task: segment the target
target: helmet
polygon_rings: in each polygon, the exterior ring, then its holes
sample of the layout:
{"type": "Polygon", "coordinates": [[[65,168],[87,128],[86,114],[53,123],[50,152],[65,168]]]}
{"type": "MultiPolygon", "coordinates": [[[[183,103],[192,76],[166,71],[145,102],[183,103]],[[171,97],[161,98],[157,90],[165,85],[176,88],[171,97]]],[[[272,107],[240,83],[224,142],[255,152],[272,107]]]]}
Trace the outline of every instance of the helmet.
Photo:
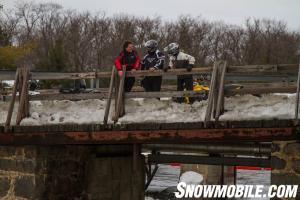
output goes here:
{"type": "Polygon", "coordinates": [[[145,46],[149,52],[155,52],[157,50],[158,46],[158,42],[155,40],[150,40],[146,42],[145,45],[145,46]]]}
{"type": "Polygon", "coordinates": [[[165,52],[166,50],[168,54],[171,55],[177,55],[179,52],[179,44],[177,43],[170,43],[165,49],[164,47],[165,52]]]}

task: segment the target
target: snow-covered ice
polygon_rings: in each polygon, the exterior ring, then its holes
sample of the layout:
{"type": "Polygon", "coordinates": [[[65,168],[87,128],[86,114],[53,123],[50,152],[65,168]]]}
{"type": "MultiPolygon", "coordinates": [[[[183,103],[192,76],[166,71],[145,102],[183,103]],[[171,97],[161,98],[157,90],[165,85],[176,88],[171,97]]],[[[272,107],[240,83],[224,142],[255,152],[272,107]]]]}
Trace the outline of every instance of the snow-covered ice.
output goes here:
{"type": "MultiPolygon", "coordinates": [[[[78,124],[101,123],[103,119],[106,101],[93,99],[89,100],[73,101],[63,100],[65,101],[36,101],[30,102],[30,117],[22,120],[21,125],[34,125],[57,124],[69,124],[74,123],[78,124]]],[[[196,102],[192,105],[175,103],[170,99],[165,98],[161,100],[153,99],[130,99],[126,100],[126,115],[119,119],[119,123],[146,122],[196,122],[204,120],[207,105],[207,101],[196,102]]],[[[260,97],[251,95],[235,96],[225,99],[225,114],[220,117],[220,120],[248,120],[271,119],[292,119],[294,114],[295,100],[295,94],[267,94],[260,97]]],[[[0,124],[4,123],[6,118],[9,102],[0,102],[0,124]]],[[[14,111],[12,123],[14,124],[18,105],[16,104],[14,111]]],[[[114,108],[114,102],[112,102],[111,114],[114,108]]]]}

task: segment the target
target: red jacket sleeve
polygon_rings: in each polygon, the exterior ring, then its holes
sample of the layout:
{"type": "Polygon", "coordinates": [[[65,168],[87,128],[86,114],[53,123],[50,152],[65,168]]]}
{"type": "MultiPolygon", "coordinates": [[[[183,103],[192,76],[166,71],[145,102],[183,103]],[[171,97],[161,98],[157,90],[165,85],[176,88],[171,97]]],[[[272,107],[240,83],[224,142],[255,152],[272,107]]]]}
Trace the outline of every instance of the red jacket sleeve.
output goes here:
{"type": "Polygon", "coordinates": [[[115,59],[114,63],[116,68],[118,71],[122,70],[122,66],[121,61],[123,59],[123,55],[120,53],[115,59]]]}
{"type": "Polygon", "coordinates": [[[140,68],[140,63],[141,61],[139,56],[136,52],[136,60],[134,65],[133,68],[137,70],[140,68]]]}

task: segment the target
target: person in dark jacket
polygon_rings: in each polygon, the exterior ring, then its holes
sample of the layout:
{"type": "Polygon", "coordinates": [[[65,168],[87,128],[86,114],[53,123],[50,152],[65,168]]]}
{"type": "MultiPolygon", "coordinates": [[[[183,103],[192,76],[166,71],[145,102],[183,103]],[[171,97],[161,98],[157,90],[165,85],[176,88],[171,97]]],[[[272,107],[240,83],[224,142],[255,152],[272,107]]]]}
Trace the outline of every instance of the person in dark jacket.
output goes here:
{"type": "MultiPolygon", "coordinates": [[[[179,46],[177,43],[170,43],[164,50],[168,52],[169,58],[169,64],[168,68],[163,68],[165,72],[169,68],[174,69],[184,68],[188,71],[191,71],[193,67],[195,62],[195,58],[192,56],[180,51],[179,46]]],[[[185,88],[188,92],[193,90],[193,76],[191,75],[181,75],[177,76],[177,91],[183,91],[185,88]]],[[[180,97],[176,100],[180,103],[184,102],[184,97],[180,97]]],[[[188,98],[190,99],[190,103],[194,103],[194,98],[188,98]]]]}
{"type": "MultiPolygon", "coordinates": [[[[147,53],[144,57],[141,63],[141,70],[148,70],[153,71],[161,69],[163,69],[165,58],[164,54],[160,51],[158,49],[158,45],[157,41],[153,40],[150,40],[145,43],[145,47],[147,48],[147,53]]],[[[155,91],[159,91],[161,90],[162,76],[148,76],[143,79],[141,83],[142,87],[144,87],[145,91],[148,92],[155,91]]]]}
{"type": "MultiPolygon", "coordinates": [[[[118,74],[121,78],[123,75],[122,66],[124,66],[125,64],[126,70],[127,71],[134,71],[139,69],[140,67],[140,58],[138,54],[134,49],[134,47],[133,43],[129,41],[125,41],[123,45],[123,49],[115,59],[115,66],[118,71],[118,74]]],[[[135,82],[135,77],[126,77],[124,86],[125,92],[130,92],[135,82]]]]}

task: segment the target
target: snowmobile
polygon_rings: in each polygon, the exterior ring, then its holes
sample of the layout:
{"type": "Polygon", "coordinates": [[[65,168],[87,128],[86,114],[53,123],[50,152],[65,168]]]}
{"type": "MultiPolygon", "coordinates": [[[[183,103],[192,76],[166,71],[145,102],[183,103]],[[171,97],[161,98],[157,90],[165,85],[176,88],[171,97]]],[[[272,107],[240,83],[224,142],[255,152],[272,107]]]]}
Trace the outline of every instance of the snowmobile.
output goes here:
{"type": "MultiPolygon", "coordinates": [[[[205,91],[203,93],[199,93],[195,98],[195,101],[199,101],[206,100],[208,99],[209,87],[208,85],[203,84],[204,82],[201,83],[200,81],[196,80],[193,84],[193,91],[197,91],[197,92],[201,91],[205,91]]],[[[243,85],[237,84],[230,84],[225,87],[225,90],[233,89],[238,90],[243,89],[244,87],[243,85]]],[[[186,94],[184,97],[184,102],[186,103],[190,103],[189,98],[186,94]]],[[[186,90],[187,89],[183,90],[186,91],[186,90]]]]}
{"type": "Polygon", "coordinates": [[[61,93],[67,94],[68,93],[85,93],[90,92],[86,87],[86,83],[84,79],[77,79],[79,80],[74,80],[74,86],[70,88],[62,88],[58,91],[61,93]]]}
{"type": "MultiPolygon", "coordinates": [[[[197,79],[195,82],[194,80],[193,87],[193,91],[200,92],[200,91],[204,91],[203,93],[199,93],[195,98],[196,102],[197,101],[207,100],[209,91],[209,86],[201,84],[197,79]]],[[[185,103],[189,104],[190,102],[189,97],[186,95],[184,99],[185,99],[185,103]]],[[[186,89],[185,90],[186,92],[186,89]]]]}

